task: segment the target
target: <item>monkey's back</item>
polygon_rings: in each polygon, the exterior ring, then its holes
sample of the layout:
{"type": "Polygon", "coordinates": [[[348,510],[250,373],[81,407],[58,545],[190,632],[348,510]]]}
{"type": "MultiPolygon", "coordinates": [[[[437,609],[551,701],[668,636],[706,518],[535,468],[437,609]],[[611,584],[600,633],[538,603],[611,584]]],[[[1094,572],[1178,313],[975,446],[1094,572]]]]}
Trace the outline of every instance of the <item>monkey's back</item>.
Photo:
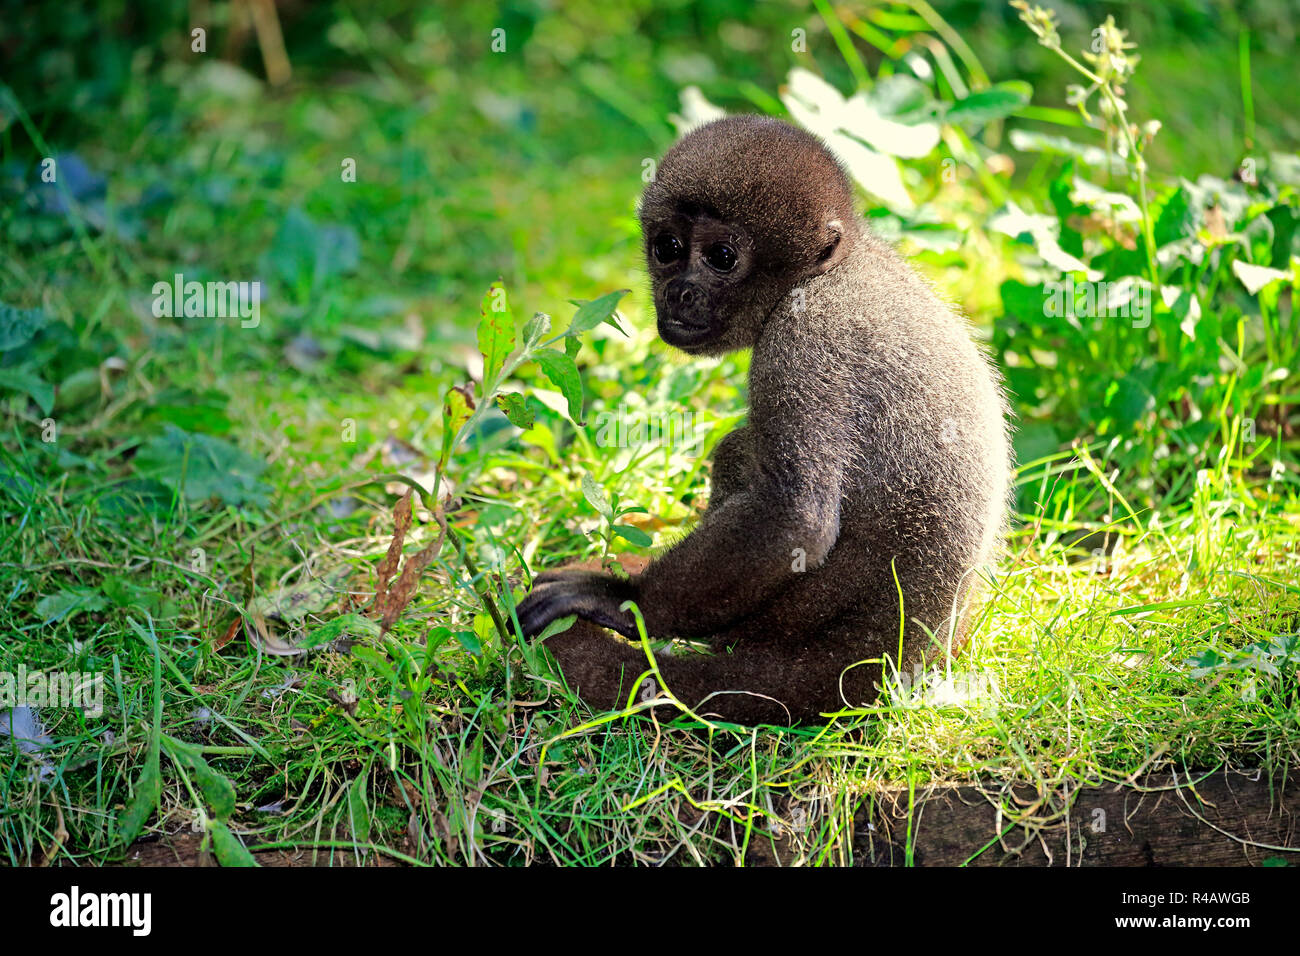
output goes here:
{"type": "Polygon", "coordinates": [[[832,448],[843,467],[838,474],[823,463],[817,470],[840,485],[839,537],[821,565],[796,578],[768,609],[767,620],[779,631],[856,633],[883,650],[896,650],[900,617],[898,593],[901,587],[910,651],[924,650],[926,628],[943,640],[952,616],[975,583],[979,568],[994,557],[1004,526],[1010,469],[1004,398],[995,373],[972,337],[970,328],[885,243],[866,235],[840,268],[808,282],[788,307],[773,315],[753,355],[751,394],[759,397],[751,411],[751,426],[777,435],[791,414],[801,417],[807,447],[832,448]]]}

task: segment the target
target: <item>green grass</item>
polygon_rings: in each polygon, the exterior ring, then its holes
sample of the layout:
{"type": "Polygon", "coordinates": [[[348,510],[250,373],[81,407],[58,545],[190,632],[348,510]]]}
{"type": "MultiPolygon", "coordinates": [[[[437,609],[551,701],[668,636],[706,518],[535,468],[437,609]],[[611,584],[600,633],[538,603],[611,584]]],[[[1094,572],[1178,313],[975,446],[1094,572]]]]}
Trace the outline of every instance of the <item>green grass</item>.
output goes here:
{"type": "MultiPolygon", "coordinates": [[[[807,728],[736,728],[588,713],[539,657],[496,632],[490,613],[526,592],[524,568],[653,549],[613,536],[582,488],[587,474],[659,548],[687,530],[708,497],[708,451],[743,416],[745,357],[688,362],[655,341],[633,212],[643,161],[667,145],[663,84],[631,56],[611,89],[647,93],[599,106],[567,64],[421,61],[373,30],[363,72],[343,84],[307,83],[292,96],[241,92],[179,60],[155,88],[134,77],[121,110],[72,143],[91,168],[111,173],[105,210],[122,228],[37,212],[16,201],[0,205],[0,304],[39,311],[45,324],[29,343],[4,355],[4,374],[26,369],[57,392],[0,391],[0,668],[104,674],[104,716],[48,707],[40,713],[50,745],[31,754],[0,745],[0,860],[119,861],[135,835],[198,829],[224,863],[241,862],[243,847],[307,847],[322,864],[353,850],[407,862],[595,864],[732,862],[779,831],[803,862],[850,863],[853,811],[880,794],[937,781],[1030,782],[1045,796],[1167,769],[1297,765],[1300,563],[1296,414],[1300,342],[1288,290],[1248,295],[1233,276],[1230,259],[1278,267],[1258,218],[1282,230],[1297,219],[1294,184],[1282,184],[1239,244],[1210,265],[1176,264],[1164,279],[1197,296],[1206,319],[1187,337],[1185,314],[1159,309],[1152,326],[1047,324],[1031,297],[1045,277],[1030,245],[991,230],[987,169],[972,169],[933,201],[937,219],[964,232],[959,248],[925,252],[910,221],[900,225],[919,266],[966,309],[1010,376],[1020,422],[1019,516],[966,650],[927,673],[893,679],[874,707],[807,728]],[[628,338],[601,325],[580,346],[588,423],[616,408],[695,415],[702,453],[604,446],[567,417],[557,388],[531,363],[505,387],[528,395],[537,425],[523,433],[494,412],[455,449],[445,474],[460,505],[446,515],[452,534],[394,629],[381,638],[363,621],[392,531],[397,472],[427,481],[445,439],[444,396],[481,365],[474,334],[483,290],[502,276],[517,320],[545,310],[564,328],[577,300],[631,287],[620,307],[628,338]],[[198,279],[266,279],[270,290],[257,330],[230,320],[154,318],[150,288],[178,271],[198,279]],[[261,615],[274,636],[320,643],[308,657],[274,657],[231,624],[261,615]],[[486,89],[546,108],[535,117],[467,107],[486,89]],[[344,156],[358,158],[358,183],[339,181],[344,156]]],[[[993,185],[1039,212],[1052,212],[1070,175],[1058,156],[993,185]]],[[[1110,277],[1127,274],[1124,245],[1084,226],[1062,239],[1110,277]]],[[[4,130],[5,157],[30,171],[49,148],[40,115],[4,130]]],[[[1157,221],[1170,228],[1182,192],[1162,179],[1154,188],[1157,221]]],[[[417,506],[407,556],[437,536],[436,521],[417,506]]],[[[837,48],[823,34],[819,54],[834,76],[837,48]]],[[[936,184],[939,156],[909,165],[936,184]]],[[[981,132],[968,148],[984,161],[996,152],[981,132]]],[[[646,57],[690,48],[671,36],[646,57]]],[[[1056,210],[1067,228],[1080,214],[1065,201],[1056,210]]]]}
{"type": "MultiPolygon", "coordinates": [[[[59,745],[46,754],[57,783],[29,778],[31,760],[16,760],[6,772],[5,842],[11,863],[50,845],[57,820],[76,838],[65,850],[73,860],[113,857],[112,808],[128,802],[129,783],[146,756],[154,695],[147,634],[158,634],[164,732],[202,745],[206,760],[235,784],[238,829],[246,846],[318,847],[321,861],[346,846],[426,861],[585,864],[739,859],[746,845],[784,826],[806,861],[847,862],[850,819],[858,803],[883,789],[933,781],[1030,781],[1045,795],[1166,767],[1292,766],[1300,745],[1293,663],[1270,675],[1252,667],[1195,677],[1189,663],[1211,647],[1222,654],[1296,630],[1300,601],[1294,573],[1300,516],[1295,509],[1240,521],[1239,505],[1214,479],[1198,510],[1159,534],[1119,523],[1120,544],[1102,560],[1065,549],[1044,524],[1019,534],[968,649],[926,685],[893,687],[870,712],[841,718],[825,729],[706,730],[621,716],[594,726],[551,677],[522,674],[516,658],[509,695],[490,647],[481,660],[444,646],[422,697],[401,701],[381,659],[323,652],[304,665],[261,659],[239,639],[217,652],[212,645],[230,611],[218,593],[199,601],[192,579],[147,556],[156,542],[123,542],[91,525],[77,549],[48,564],[20,551],[6,554],[5,570],[20,566],[34,592],[122,569],[189,607],[167,623],[136,606],[104,615],[95,626],[56,625],[21,651],[30,668],[122,672],[101,722],[66,714],[47,728],[59,745]]],[[[431,624],[473,614],[473,604],[442,583],[427,590],[393,639],[399,650],[424,660],[419,637],[431,624]]],[[[152,829],[185,829],[208,811],[171,770],[152,829]]],[[[379,553],[383,536],[331,541],[323,528],[310,554],[320,576],[335,562],[365,567],[351,552],[379,553]]],[[[76,524],[79,505],[68,503],[37,509],[29,516],[50,543],[76,524]]],[[[301,580],[305,565],[283,568],[280,580],[301,580]]]]}

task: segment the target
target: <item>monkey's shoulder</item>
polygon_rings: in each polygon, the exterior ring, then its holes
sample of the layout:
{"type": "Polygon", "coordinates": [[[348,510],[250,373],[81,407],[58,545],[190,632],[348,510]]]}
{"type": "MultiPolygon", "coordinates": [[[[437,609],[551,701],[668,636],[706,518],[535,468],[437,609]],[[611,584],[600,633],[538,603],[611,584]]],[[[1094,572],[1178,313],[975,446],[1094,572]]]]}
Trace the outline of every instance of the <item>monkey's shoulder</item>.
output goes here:
{"type": "Polygon", "coordinates": [[[971,336],[968,325],[926,287],[923,291],[878,289],[860,282],[818,281],[794,292],[788,304],[772,314],[754,348],[753,362],[767,378],[829,389],[892,391],[915,383],[950,388],[953,370],[975,375],[988,373],[971,336]]]}

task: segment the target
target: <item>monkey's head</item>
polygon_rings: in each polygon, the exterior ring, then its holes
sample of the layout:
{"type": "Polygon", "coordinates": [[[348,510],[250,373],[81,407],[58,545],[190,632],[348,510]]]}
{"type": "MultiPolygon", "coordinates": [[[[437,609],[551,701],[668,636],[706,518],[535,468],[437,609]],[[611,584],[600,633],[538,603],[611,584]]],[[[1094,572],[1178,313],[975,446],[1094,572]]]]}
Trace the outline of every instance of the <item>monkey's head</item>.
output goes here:
{"type": "Polygon", "coordinates": [[[755,345],[768,314],[796,287],[809,278],[829,271],[841,261],[858,230],[852,187],[840,163],[814,135],[774,119],[749,115],[723,118],[693,130],[668,151],[641,200],[640,215],[660,335],[664,341],[692,354],[718,354],[755,345]]]}

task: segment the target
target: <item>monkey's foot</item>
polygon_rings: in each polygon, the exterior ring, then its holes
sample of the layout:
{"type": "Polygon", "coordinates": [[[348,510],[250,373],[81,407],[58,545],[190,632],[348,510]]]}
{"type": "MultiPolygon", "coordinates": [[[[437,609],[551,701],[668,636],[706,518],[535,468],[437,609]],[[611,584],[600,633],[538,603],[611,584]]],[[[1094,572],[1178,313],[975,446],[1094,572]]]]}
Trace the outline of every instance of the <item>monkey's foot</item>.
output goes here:
{"type": "Polygon", "coordinates": [[[544,643],[559,663],[568,684],[594,710],[619,709],[626,705],[638,676],[650,668],[641,646],[627,643],[588,621],[578,620],[568,630],[551,636],[544,643]]]}
{"type": "MultiPolygon", "coordinates": [[[[713,655],[660,653],[655,659],[668,691],[699,716],[744,724],[766,723],[784,726],[800,722],[822,722],[820,715],[872,700],[882,671],[878,663],[850,665],[876,655],[863,646],[862,639],[836,635],[825,635],[807,645],[750,638],[737,644],[733,652],[722,650],[713,655]]],[[[581,619],[568,630],[551,636],[545,642],[563,671],[567,682],[594,711],[626,707],[638,677],[650,669],[642,646],[621,639],[581,619]]],[[[667,705],[655,709],[660,719],[671,719],[677,708],[667,705]]],[[[638,694],[656,696],[662,693],[658,687],[646,685],[638,694]]]]}

